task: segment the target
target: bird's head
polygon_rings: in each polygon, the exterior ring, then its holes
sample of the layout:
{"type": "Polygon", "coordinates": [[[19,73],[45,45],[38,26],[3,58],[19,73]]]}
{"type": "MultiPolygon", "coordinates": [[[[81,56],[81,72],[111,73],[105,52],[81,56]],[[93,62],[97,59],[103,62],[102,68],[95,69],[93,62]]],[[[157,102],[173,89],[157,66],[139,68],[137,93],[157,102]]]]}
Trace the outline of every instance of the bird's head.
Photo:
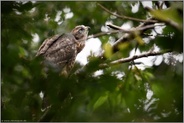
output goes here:
{"type": "Polygon", "coordinates": [[[88,32],[90,27],[82,25],[78,25],[80,26],[76,26],[71,32],[77,40],[86,40],[88,35],[88,32]]]}

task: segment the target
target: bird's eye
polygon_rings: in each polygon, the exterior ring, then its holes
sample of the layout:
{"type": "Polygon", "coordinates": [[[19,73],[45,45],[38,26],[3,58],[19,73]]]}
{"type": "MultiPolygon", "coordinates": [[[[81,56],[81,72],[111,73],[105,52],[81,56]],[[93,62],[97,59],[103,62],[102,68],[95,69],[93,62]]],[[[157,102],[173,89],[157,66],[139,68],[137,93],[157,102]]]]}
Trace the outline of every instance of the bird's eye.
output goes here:
{"type": "Polygon", "coordinates": [[[80,28],[79,31],[79,33],[83,33],[84,29],[85,28],[80,28]]]}

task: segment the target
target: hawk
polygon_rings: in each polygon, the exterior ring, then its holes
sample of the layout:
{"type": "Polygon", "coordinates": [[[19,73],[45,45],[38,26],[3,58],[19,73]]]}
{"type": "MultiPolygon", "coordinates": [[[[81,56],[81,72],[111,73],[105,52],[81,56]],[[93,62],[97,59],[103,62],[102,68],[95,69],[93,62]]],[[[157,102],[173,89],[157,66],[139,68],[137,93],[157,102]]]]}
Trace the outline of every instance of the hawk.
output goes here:
{"type": "Polygon", "coordinates": [[[57,34],[50,38],[48,38],[42,43],[37,52],[36,56],[42,56],[44,59],[43,63],[48,67],[46,68],[50,67],[54,69],[54,71],[61,72],[61,74],[67,75],[73,67],[74,65],[77,54],[83,49],[85,45],[85,41],[87,40],[88,35],[88,31],[89,27],[88,26],[80,25],[78,26],[76,26],[70,33],[62,34],[57,34]]]}

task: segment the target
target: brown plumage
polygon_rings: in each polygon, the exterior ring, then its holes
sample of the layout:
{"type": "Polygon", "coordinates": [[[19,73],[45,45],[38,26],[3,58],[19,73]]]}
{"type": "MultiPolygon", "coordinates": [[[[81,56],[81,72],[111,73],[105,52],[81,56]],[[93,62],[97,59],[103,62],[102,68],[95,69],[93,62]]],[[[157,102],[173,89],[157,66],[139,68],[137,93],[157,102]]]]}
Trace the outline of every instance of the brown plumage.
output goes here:
{"type": "Polygon", "coordinates": [[[43,56],[44,60],[44,64],[48,67],[46,68],[50,67],[59,72],[62,71],[63,74],[68,74],[68,73],[74,65],[77,54],[84,48],[86,39],[87,39],[89,27],[82,25],[78,25],[80,26],[76,26],[70,33],[60,35],[60,34],[54,36],[45,40],[40,47],[37,52],[36,56],[43,56]]]}

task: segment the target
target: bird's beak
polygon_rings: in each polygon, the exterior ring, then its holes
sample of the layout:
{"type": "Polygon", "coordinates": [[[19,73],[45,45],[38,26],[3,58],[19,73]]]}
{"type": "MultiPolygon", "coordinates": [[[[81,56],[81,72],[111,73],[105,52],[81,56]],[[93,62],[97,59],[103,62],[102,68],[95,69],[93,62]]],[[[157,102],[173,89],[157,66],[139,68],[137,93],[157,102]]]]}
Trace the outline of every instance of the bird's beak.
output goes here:
{"type": "Polygon", "coordinates": [[[87,30],[92,29],[88,26],[86,26],[87,30]]]}

